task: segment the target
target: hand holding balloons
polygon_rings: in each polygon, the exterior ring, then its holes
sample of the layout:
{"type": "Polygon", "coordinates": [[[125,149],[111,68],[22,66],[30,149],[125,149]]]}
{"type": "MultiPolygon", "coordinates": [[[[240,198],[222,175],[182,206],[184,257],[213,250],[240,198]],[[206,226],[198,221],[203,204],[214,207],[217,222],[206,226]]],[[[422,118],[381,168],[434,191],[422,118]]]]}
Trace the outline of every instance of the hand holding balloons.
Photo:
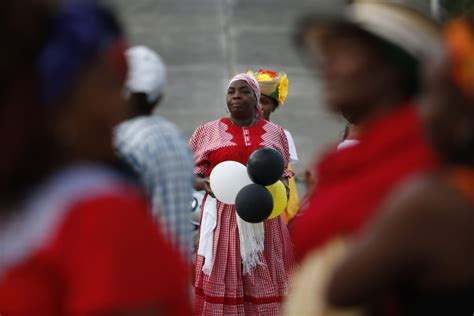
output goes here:
{"type": "Polygon", "coordinates": [[[252,223],[256,223],[261,222],[266,219],[272,219],[282,214],[287,204],[287,198],[286,189],[283,183],[278,180],[282,177],[284,170],[284,160],[281,154],[273,148],[262,148],[253,152],[250,156],[247,167],[240,163],[235,161],[225,161],[220,163],[214,167],[210,175],[210,187],[217,199],[226,204],[235,204],[238,215],[245,221],[252,223]]]}

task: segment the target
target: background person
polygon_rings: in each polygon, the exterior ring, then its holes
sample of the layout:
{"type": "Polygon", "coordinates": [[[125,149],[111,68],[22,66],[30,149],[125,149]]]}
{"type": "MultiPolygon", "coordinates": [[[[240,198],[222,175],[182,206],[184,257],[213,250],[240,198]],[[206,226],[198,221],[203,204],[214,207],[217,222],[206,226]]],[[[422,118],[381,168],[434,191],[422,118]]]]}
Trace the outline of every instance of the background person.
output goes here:
{"type": "MultiPolygon", "coordinates": [[[[256,72],[248,71],[250,75],[254,76],[259,84],[261,92],[260,101],[263,111],[263,118],[271,122],[271,115],[279,106],[284,104],[288,93],[288,78],[286,73],[278,73],[261,69],[256,72]]],[[[288,182],[289,190],[289,195],[288,204],[283,214],[285,222],[288,223],[296,214],[299,208],[299,198],[294,177],[290,177],[288,182]]],[[[298,157],[295,144],[292,135],[288,130],[284,129],[284,131],[288,141],[290,157],[290,163],[288,167],[289,171],[293,171],[293,165],[298,161],[298,157]]]]}
{"type": "MultiPolygon", "coordinates": [[[[277,150],[282,154],[286,167],[289,161],[288,141],[282,128],[261,118],[259,101],[260,93],[258,83],[253,77],[246,74],[238,74],[230,80],[226,98],[229,117],[221,118],[198,127],[188,143],[195,155],[195,167],[194,171],[197,176],[196,189],[206,191],[200,228],[200,235],[196,271],[195,294],[195,313],[199,315],[249,315],[276,314],[280,312],[282,298],[288,293],[288,278],[294,266],[293,251],[287,227],[280,216],[257,224],[246,223],[237,216],[235,206],[224,203],[212,198],[213,194],[209,182],[209,175],[214,167],[224,161],[231,160],[246,164],[251,153],[262,147],[270,147],[277,150]]],[[[293,174],[285,169],[284,177],[287,178],[293,174]]]]}
{"type": "Polygon", "coordinates": [[[2,64],[2,70],[11,75],[0,93],[0,132],[3,144],[10,149],[0,157],[0,314],[11,315],[150,315],[162,314],[189,315],[190,309],[184,295],[185,269],[175,253],[167,244],[149,217],[141,194],[115,170],[115,156],[112,145],[112,128],[125,117],[126,108],[121,94],[126,72],[122,31],[110,12],[93,1],[66,1],[54,7],[51,2],[14,0],[2,2],[0,33],[9,44],[3,51],[9,54],[9,64],[2,64]]]}
{"type": "Polygon", "coordinates": [[[166,80],[166,68],[160,56],[150,49],[144,46],[135,46],[128,49],[126,53],[129,69],[125,86],[128,93],[128,103],[132,118],[122,123],[116,128],[114,143],[119,156],[131,166],[139,175],[145,190],[149,197],[153,216],[160,225],[161,230],[172,245],[178,248],[185,259],[190,260],[192,242],[191,205],[194,180],[192,155],[184,138],[177,126],[153,112],[163,97],[163,90],[166,80]]]}
{"type": "Polygon", "coordinates": [[[303,31],[303,37],[314,58],[320,60],[325,81],[325,92],[327,103],[332,111],[346,115],[350,113],[351,121],[358,122],[360,144],[338,151],[332,148],[319,162],[315,171],[317,183],[300,211],[302,215],[296,219],[291,229],[298,260],[336,236],[352,236],[361,232],[378,207],[393,189],[414,174],[437,167],[438,159],[425,137],[420,118],[413,100],[419,91],[418,71],[420,59],[436,52],[439,47],[439,36],[437,26],[433,21],[416,11],[397,3],[365,0],[355,2],[348,6],[344,16],[325,19],[314,17],[308,19],[303,31]]]}
{"type": "Polygon", "coordinates": [[[474,236],[471,231],[474,220],[474,153],[472,145],[474,141],[474,96],[472,88],[474,84],[474,72],[468,67],[474,60],[474,19],[470,17],[449,22],[445,28],[445,40],[446,54],[431,68],[427,77],[426,126],[430,137],[443,158],[444,164],[439,171],[417,177],[404,187],[394,192],[368,230],[356,243],[349,255],[337,269],[329,285],[328,298],[333,305],[342,306],[366,305],[377,306],[381,293],[394,292],[400,315],[464,315],[474,311],[473,295],[474,291],[474,236]]]}

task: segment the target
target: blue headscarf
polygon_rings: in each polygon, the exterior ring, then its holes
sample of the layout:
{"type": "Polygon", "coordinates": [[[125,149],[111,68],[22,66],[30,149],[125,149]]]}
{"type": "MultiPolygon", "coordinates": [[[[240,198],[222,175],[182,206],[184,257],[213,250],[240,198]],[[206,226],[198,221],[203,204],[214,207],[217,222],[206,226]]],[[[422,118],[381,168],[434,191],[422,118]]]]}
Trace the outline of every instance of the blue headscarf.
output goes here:
{"type": "Polygon", "coordinates": [[[103,7],[99,6],[95,0],[79,0],[75,1],[68,1],[61,6],[53,19],[50,32],[37,61],[37,66],[40,82],[41,92],[45,103],[50,104],[57,102],[60,97],[64,95],[71,86],[83,67],[87,65],[107,49],[122,36],[121,30],[112,13],[103,7]]]}

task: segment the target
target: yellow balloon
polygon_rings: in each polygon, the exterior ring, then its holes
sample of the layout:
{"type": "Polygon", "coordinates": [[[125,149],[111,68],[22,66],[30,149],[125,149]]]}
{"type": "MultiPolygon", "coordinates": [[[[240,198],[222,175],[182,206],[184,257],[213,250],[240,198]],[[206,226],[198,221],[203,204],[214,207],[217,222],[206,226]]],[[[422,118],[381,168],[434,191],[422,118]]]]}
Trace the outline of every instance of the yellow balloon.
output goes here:
{"type": "Polygon", "coordinates": [[[277,181],[277,182],[271,185],[266,187],[270,192],[273,198],[274,206],[272,211],[268,219],[271,219],[276,217],[282,214],[284,211],[287,205],[288,200],[287,199],[287,194],[286,189],[284,185],[281,181],[277,181]]]}

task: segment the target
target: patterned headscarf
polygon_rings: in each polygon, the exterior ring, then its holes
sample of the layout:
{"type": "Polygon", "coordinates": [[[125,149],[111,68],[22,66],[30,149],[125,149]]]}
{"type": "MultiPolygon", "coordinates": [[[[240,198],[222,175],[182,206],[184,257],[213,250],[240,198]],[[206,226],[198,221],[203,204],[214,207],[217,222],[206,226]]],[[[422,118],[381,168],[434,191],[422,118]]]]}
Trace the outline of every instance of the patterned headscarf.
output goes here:
{"type": "Polygon", "coordinates": [[[448,56],[452,59],[452,70],[451,74],[453,81],[460,90],[466,95],[472,99],[474,99],[474,34],[469,21],[464,18],[460,18],[448,23],[444,29],[444,41],[448,56]]]}
{"type": "Polygon", "coordinates": [[[236,81],[245,81],[252,91],[255,97],[256,101],[256,109],[259,116],[261,116],[263,112],[263,109],[260,103],[260,88],[258,83],[254,77],[248,74],[244,73],[241,73],[236,75],[229,81],[228,88],[229,88],[232,83],[236,81]]]}

